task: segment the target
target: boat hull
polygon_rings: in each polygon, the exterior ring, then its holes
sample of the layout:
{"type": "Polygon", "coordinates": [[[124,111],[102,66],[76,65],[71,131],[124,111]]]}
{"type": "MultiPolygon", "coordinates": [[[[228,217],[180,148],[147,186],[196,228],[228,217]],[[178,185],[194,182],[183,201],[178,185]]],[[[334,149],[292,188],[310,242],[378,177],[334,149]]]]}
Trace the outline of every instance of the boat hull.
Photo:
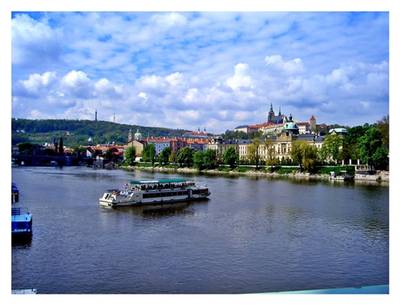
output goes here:
{"type": "Polygon", "coordinates": [[[144,199],[140,201],[132,201],[126,200],[128,201],[113,202],[108,200],[100,199],[99,201],[101,206],[108,207],[112,207],[135,206],[139,207],[150,206],[156,206],[165,207],[168,205],[173,205],[177,203],[187,202],[192,201],[208,199],[208,195],[194,195],[190,197],[188,196],[171,197],[153,198],[144,199]]]}

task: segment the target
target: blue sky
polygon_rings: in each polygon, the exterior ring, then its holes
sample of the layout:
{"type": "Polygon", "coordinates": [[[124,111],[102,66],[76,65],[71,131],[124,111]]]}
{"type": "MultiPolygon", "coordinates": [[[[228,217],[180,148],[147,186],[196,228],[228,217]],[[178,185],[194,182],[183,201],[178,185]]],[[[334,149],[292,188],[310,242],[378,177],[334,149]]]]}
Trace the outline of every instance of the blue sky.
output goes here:
{"type": "Polygon", "coordinates": [[[270,103],[298,120],[306,120],[313,114],[319,122],[353,125],[375,122],[389,112],[388,57],[388,13],[261,13],[202,13],[162,12],[148,13],[43,13],[13,12],[12,17],[12,101],[13,117],[44,118],[92,119],[97,108],[99,119],[111,121],[115,112],[117,122],[153,126],[193,129],[204,128],[213,132],[221,132],[239,125],[265,122],[270,103]]]}

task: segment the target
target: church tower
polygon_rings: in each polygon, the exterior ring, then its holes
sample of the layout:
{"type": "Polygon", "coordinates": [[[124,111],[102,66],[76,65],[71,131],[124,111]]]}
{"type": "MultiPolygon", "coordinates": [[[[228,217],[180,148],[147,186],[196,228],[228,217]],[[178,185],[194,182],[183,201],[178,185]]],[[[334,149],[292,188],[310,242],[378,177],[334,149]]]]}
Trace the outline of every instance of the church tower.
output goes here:
{"type": "Polygon", "coordinates": [[[275,118],[275,112],[274,114],[272,103],[270,105],[270,109],[268,113],[267,122],[273,122],[274,116],[275,118]]]}
{"type": "Polygon", "coordinates": [[[130,143],[131,142],[133,138],[132,137],[132,131],[133,130],[129,129],[128,138],[128,143],[130,143]]]}

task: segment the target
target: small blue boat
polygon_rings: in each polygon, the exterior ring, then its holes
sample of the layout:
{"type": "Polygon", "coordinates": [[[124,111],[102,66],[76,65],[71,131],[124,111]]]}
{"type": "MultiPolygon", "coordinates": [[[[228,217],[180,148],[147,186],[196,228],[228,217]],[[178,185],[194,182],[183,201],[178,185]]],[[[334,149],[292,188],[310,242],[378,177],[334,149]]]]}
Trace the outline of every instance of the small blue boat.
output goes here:
{"type": "Polygon", "coordinates": [[[12,208],[11,218],[12,222],[12,237],[15,238],[23,238],[28,237],[28,238],[32,236],[32,216],[28,211],[23,208],[12,208]]]}

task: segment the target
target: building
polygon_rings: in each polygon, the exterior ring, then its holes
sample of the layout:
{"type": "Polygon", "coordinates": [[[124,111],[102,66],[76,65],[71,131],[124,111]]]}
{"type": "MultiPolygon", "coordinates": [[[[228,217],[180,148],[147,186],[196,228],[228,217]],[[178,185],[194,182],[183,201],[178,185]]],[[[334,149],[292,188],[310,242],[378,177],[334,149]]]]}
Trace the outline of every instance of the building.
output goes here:
{"type": "Polygon", "coordinates": [[[142,155],[143,150],[145,143],[144,141],[132,140],[130,141],[129,141],[125,147],[126,148],[130,147],[134,147],[135,149],[135,153],[137,157],[141,157],[142,155]]]}
{"type": "Polygon", "coordinates": [[[176,152],[175,153],[182,148],[187,146],[187,142],[184,140],[180,138],[173,138],[171,141],[171,148],[172,152],[176,152]]]}
{"type": "Polygon", "coordinates": [[[284,122],[285,116],[281,114],[281,110],[279,106],[279,111],[278,115],[275,115],[273,108],[272,102],[270,105],[270,109],[267,115],[267,123],[278,124],[280,124],[284,122]]]}
{"type": "Polygon", "coordinates": [[[182,136],[183,139],[207,139],[209,138],[209,134],[207,133],[205,129],[203,130],[205,131],[200,131],[200,127],[198,130],[199,131],[189,131],[185,132],[182,136]]]}
{"type": "MultiPolygon", "coordinates": [[[[318,149],[321,149],[324,137],[309,133],[300,134],[300,129],[296,122],[294,122],[291,115],[287,118],[285,118],[285,122],[282,124],[280,132],[276,134],[272,133],[267,135],[263,141],[262,140],[258,148],[258,154],[261,160],[265,161],[269,159],[291,159],[291,151],[293,143],[297,141],[304,141],[309,144],[314,146],[318,149]]],[[[249,147],[252,143],[250,141],[246,142],[238,143],[239,159],[243,161],[249,159],[249,147]]]]}
{"type": "Polygon", "coordinates": [[[154,145],[156,154],[157,155],[166,148],[168,147],[171,148],[171,141],[172,139],[164,137],[150,137],[145,140],[145,142],[147,145],[152,144],[154,145]]]}
{"type": "Polygon", "coordinates": [[[332,128],[334,129],[330,129],[328,133],[331,134],[341,135],[342,136],[347,135],[348,132],[347,129],[343,128],[332,128]]]}
{"type": "Polygon", "coordinates": [[[284,124],[282,123],[274,124],[276,123],[270,123],[266,122],[268,123],[259,124],[254,126],[257,127],[258,131],[261,131],[264,135],[277,134],[278,134],[283,130],[284,124]]]}

